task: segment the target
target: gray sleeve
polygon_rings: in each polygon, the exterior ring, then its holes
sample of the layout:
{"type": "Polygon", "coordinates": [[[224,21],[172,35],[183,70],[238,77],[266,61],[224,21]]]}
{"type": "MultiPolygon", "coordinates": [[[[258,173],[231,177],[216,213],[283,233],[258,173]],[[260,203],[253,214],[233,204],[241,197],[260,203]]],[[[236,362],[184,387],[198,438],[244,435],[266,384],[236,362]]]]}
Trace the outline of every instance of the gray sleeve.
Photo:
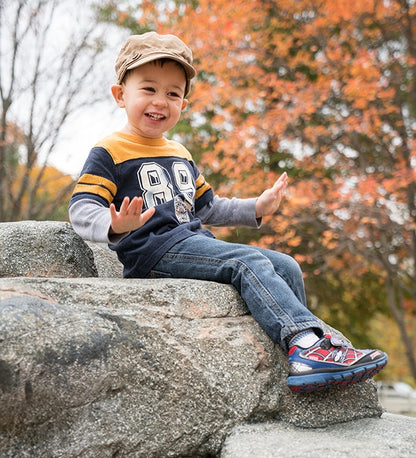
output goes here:
{"type": "Polygon", "coordinates": [[[214,226],[246,226],[259,228],[261,224],[261,218],[256,219],[255,214],[255,205],[257,198],[244,199],[236,198],[228,198],[215,196],[212,201],[197,212],[196,216],[201,219],[202,223],[214,226]]]}
{"type": "Polygon", "coordinates": [[[103,242],[113,244],[119,243],[128,233],[109,236],[109,231],[111,223],[111,217],[109,208],[92,199],[82,199],[73,203],[69,209],[69,218],[75,232],[84,239],[94,242],[103,242]]]}

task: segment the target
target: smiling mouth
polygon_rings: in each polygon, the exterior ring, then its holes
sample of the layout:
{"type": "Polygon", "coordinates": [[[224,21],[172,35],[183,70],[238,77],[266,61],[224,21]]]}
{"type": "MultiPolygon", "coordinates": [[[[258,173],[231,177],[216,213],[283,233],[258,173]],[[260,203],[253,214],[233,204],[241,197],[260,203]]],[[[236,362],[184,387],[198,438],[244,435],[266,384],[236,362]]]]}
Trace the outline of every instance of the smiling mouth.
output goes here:
{"type": "Polygon", "coordinates": [[[151,119],[156,121],[160,120],[165,119],[165,116],[160,114],[154,113],[146,113],[146,116],[151,119]]]}

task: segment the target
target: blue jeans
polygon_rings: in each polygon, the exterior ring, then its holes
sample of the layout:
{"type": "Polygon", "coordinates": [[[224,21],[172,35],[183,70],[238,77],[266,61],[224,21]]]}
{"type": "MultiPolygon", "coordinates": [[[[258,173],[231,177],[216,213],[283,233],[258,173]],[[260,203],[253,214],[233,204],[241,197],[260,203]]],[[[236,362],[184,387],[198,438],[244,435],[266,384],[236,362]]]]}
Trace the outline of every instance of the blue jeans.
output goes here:
{"type": "Polygon", "coordinates": [[[178,243],[169,250],[155,266],[149,276],[156,277],[190,278],[232,284],[240,294],[254,318],[273,341],[279,344],[283,349],[287,350],[287,341],[289,337],[305,329],[313,328],[319,336],[323,334],[320,323],[312,313],[307,309],[302,273],[298,263],[290,256],[274,251],[247,245],[231,243],[201,235],[194,235],[178,243]]]}

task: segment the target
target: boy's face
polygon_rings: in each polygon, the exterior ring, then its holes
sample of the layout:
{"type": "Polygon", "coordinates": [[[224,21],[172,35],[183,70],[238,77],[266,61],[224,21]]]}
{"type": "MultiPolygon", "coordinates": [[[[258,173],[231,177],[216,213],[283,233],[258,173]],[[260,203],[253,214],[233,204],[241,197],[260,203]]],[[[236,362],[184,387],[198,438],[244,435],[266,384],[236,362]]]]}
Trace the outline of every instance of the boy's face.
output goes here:
{"type": "Polygon", "coordinates": [[[178,122],[182,110],[187,106],[187,101],[184,97],[186,82],[185,72],[180,65],[172,61],[167,61],[163,65],[153,62],[148,63],[129,71],[124,82],[120,85],[112,86],[112,93],[118,105],[126,110],[128,121],[124,131],[147,138],[160,138],[178,122]]]}

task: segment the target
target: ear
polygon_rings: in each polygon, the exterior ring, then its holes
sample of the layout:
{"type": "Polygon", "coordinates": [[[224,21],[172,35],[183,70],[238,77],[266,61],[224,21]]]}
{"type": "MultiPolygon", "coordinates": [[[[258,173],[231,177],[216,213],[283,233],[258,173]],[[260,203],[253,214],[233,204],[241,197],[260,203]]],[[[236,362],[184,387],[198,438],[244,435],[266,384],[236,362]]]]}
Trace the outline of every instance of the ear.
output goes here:
{"type": "Polygon", "coordinates": [[[124,97],[123,89],[122,85],[113,85],[111,88],[111,90],[113,97],[120,108],[125,108],[124,97]]]}
{"type": "Polygon", "coordinates": [[[184,110],[188,104],[188,100],[187,99],[183,99],[181,110],[184,110]]]}

